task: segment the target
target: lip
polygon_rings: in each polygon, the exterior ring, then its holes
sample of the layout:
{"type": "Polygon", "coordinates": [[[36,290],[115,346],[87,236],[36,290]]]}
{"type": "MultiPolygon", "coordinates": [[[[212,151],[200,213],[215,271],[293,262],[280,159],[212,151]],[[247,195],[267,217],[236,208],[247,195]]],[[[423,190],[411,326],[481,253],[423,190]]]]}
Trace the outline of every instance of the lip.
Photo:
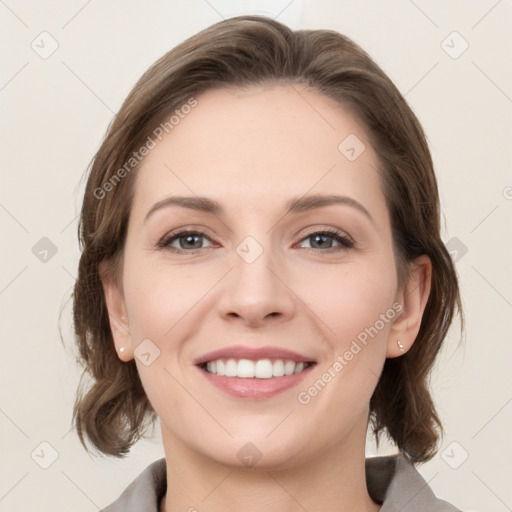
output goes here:
{"type": "Polygon", "coordinates": [[[198,366],[198,369],[210,383],[231,396],[252,400],[261,400],[269,398],[296,386],[309,374],[316,364],[312,364],[299,373],[287,376],[275,377],[265,379],[253,378],[245,378],[221,376],[207,372],[202,366],[198,366]]]}
{"type": "MultiPolygon", "coordinates": [[[[201,365],[209,361],[213,361],[219,359],[246,359],[254,361],[265,359],[276,359],[291,360],[297,362],[306,362],[316,363],[315,359],[284,348],[268,346],[254,348],[238,345],[234,346],[228,347],[209,352],[195,359],[193,364],[201,365]]],[[[278,377],[282,379],[286,377],[278,377]]]]}

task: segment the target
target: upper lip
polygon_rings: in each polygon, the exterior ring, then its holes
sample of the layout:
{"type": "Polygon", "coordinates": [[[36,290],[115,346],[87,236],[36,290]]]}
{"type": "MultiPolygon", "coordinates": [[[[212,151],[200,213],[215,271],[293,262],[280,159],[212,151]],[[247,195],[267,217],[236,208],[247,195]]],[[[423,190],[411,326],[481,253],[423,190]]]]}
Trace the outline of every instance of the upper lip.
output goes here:
{"type": "Polygon", "coordinates": [[[297,362],[317,362],[312,358],[284,348],[268,346],[260,347],[256,348],[237,345],[235,346],[227,347],[209,352],[195,359],[194,364],[199,365],[211,361],[222,359],[247,359],[251,360],[272,359],[276,359],[291,360],[297,362]]]}

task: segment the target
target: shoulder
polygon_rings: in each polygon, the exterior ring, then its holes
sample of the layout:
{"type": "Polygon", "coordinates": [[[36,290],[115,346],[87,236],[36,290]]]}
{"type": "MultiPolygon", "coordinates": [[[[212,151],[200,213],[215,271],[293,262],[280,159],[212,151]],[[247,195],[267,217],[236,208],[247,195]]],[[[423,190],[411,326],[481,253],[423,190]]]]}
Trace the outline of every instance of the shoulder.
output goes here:
{"type": "Polygon", "coordinates": [[[366,476],[368,491],[373,500],[381,504],[380,512],[462,512],[458,508],[436,497],[432,490],[411,462],[402,455],[394,455],[390,456],[366,458],[366,476]]]}
{"type": "Polygon", "coordinates": [[[160,500],[166,490],[166,463],[165,458],[161,458],[148,466],[123,492],[117,500],[102,510],[102,512],[139,512],[143,510],[146,512],[158,512],[160,500]]]}

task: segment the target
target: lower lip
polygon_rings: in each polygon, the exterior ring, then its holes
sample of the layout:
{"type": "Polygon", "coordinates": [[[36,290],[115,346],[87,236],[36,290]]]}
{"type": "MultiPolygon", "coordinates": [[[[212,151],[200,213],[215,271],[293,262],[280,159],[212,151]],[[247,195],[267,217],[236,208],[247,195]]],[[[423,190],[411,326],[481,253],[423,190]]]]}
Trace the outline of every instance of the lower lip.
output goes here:
{"type": "Polygon", "coordinates": [[[299,373],[286,376],[269,378],[265,379],[255,378],[226,377],[211,373],[200,367],[199,369],[209,381],[212,384],[223,391],[235,397],[256,400],[270,398],[295,386],[305,378],[313,368],[315,363],[299,373]]]}

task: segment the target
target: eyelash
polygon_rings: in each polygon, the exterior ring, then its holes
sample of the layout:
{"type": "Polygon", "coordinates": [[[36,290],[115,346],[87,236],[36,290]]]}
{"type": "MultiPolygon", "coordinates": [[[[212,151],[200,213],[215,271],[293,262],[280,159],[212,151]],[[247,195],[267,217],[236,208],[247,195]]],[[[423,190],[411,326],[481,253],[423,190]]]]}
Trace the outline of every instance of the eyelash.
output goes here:
{"type": "MultiPolygon", "coordinates": [[[[335,229],[324,229],[326,230],[316,231],[311,233],[302,238],[300,241],[301,242],[316,235],[326,236],[334,239],[340,243],[342,247],[327,248],[329,249],[303,248],[308,252],[325,252],[329,253],[347,250],[354,247],[354,243],[352,239],[335,229]]],[[[191,230],[186,230],[175,233],[170,233],[157,243],[157,248],[169,250],[172,252],[194,254],[206,248],[202,248],[191,250],[179,249],[174,247],[170,247],[170,244],[177,239],[187,236],[196,235],[204,237],[211,241],[211,239],[203,232],[191,230]]]]}

